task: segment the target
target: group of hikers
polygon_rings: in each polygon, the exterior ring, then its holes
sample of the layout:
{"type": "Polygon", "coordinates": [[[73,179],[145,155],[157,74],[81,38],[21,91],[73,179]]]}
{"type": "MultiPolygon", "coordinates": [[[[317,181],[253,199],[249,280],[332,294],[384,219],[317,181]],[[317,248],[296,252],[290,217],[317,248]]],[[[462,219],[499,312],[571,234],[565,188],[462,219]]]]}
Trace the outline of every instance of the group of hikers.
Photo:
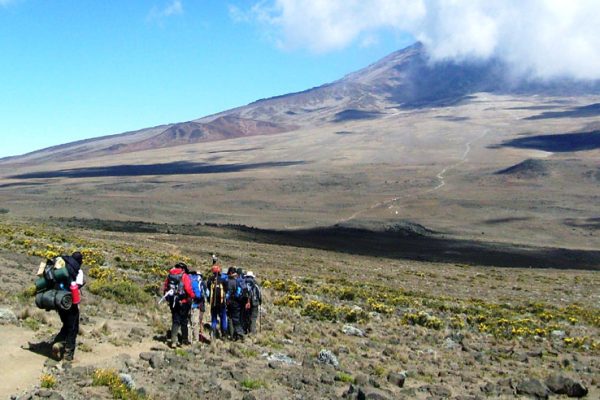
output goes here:
{"type": "MultiPolygon", "coordinates": [[[[262,299],[260,288],[252,271],[243,272],[242,268],[231,267],[224,273],[217,258],[214,254],[212,260],[211,274],[206,281],[201,273],[192,270],[183,262],[178,263],[170,270],[162,288],[163,296],[159,302],[166,301],[169,305],[172,318],[172,325],[166,341],[170,347],[190,344],[197,341],[208,342],[217,338],[243,341],[246,335],[256,333],[262,299]],[[210,339],[204,335],[204,315],[208,307],[211,320],[210,339]],[[188,323],[191,323],[192,336],[189,335],[188,323]]],[[[85,285],[82,267],[83,259],[81,252],[76,251],[70,256],[66,255],[47,260],[40,265],[36,282],[36,305],[40,308],[57,311],[62,323],[61,331],[50,341],[38,344],[50,344],[53,357],[68,362],[73,361],[79,329],[80,314],[78,305],[81,297],[81,288],[85,285]]]]}
{"type": "Polygon", "coordinates": [[[176,264],[170,271],[163,285],[163,297],[160,301],[167,301],[171,310],[172,324],[167,342],[169,346],[188,345],[195,341],[208,342],[217,338],[243,341],[246,335],[256,333],[262,300],[260,288],[252,271],[243,272],[243,268],[229,267],[227,271],[223,271],[217,257],[213,254],[212,259],[211,275],[207,279],[200,273],[196,271],[190,271],[187,265],[182,262],[176,264]],[[204,315],[207,308],[210,310],[211,326],[209,340],[204,334],[204,315]],[[189,335],[188,322],[191,322],[192,336],[189,335]]]}

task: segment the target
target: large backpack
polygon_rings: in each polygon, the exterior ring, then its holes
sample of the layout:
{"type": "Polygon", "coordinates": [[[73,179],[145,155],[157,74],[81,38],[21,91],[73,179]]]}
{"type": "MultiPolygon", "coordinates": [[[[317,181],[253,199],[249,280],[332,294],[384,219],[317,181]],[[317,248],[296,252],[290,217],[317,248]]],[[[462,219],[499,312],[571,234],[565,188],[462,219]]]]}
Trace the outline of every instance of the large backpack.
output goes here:
{"type": "Polygon", "coordinates": [[[51,289],[60,289],[67,290],[70,282],[76,278],[70,273],[68,266],[62,257],[54,257],[56,258],[48,259],[41,263],[37,273],[38,278],[35,282],[36,292],[42,292],[51,289]]]}
{"type": "Polygon", "coordinates": [[[181,300],[186,298],[186,293],[184,287],[183,277],[184,273],[182,272],[178,274],[169,273],[167,280],[168,280],[167,290],[173,293],[172,297],[173,301],[177,300],[181,300]]]}
{"type": "Polygon", "coordinates": [[[234,300],[238,301],[246,297],[247,295],[246,287],[243,278],[238,277],[238,278],[228,280],[228,300],[234,300]]]}
{"type": "Polygon", "coordinates": [[[201,275],[197,274],[193,274],[195,275],[190,275],[192,287],[193,293],[194,291],[195,301],[197,303],[201,303],[205,301],[205,285],[201,275]]]}
{"type": "Polygon", "coordinates": [[[254,306],[258,306],[261,302],[260,288],[254,279],[247,279],[245,280],[247,295],[251,305],[254,306]]]}
{"type": "Polygon", "coordinates": [[[210,289],[210,303],[211,307],[216,307],[221,305],[225,303],[226,294],[224,285],[223,281],[221,277],[217,275],[212,282],[210,289]]]}

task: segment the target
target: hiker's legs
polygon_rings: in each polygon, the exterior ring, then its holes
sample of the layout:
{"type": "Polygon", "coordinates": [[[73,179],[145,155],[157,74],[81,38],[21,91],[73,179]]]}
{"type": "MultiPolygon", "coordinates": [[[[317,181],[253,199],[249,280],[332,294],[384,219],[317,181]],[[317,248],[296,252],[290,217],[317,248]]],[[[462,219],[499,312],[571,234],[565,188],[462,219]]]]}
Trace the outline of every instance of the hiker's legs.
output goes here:
{"type": "Polygon", "coordinates": [[[230,310],[230,315],[232,324],[232,328],[230,328],[230,332],[232,332],[234,337],[238,337],[243,336],[243,330],[242,330],[240,314],[241,312],[241,305],[236,301],[232,301],[229,308],[230,310]]]}
{"type": "Polygon", "coordinates": [[[202,334],[204,330],[203,322],[205,310],[205,303],[203,302],[199,304],[198,310],[198,317],[199,333],[202,334]]]}
{"type": "Polygon", "coordinates": [[[178,304],[177,303],[171,308],[172,320],[172,325],[170,334],[170,341],[172,345],[176,345],[178,341],[177,336],[180,327],[179,316],[178,310],[179,310],[178,304]]]}
{"type": "Polygon", "coordinates": [[[73,304],[70,309],[64,312],[64,321],[63,326],[66,330],[65,343],[65,360],[71,361],[73,358],[76,346],[76,338],[78,333],[79,327],[79,308],[77,304],[73,304]]]}
{"type": "Polygon", "coordinates": [[[241,323],[242,329],[245,334],[249,333],[250,323],[250,312],[251,310],[246,308],[245,305],[245,301],[241,306],[240,317],[241,315],[241,323]]]}
{"type": "Polygon", "coordinates": [[[253,334],[255,334],[257,330],[257,322],[259,311],[259,307],[257,306],[252,306],[249,311],[250,311],[249,316],[249,332],[253,334]]]}
{"type": "Polygon", "coordinates": [[[220,316],[220,320],[222,333],[224,336],[228,331],[228,327],[227,308],[224,306],[222,306],[219,312],[220,316]]]}
{"type": "Polygon", "coordinates": [[[199,317],[200,313],[200,309],[196,306],[196,308],[192,307],[191,314],[192,336],[191,340],[192,342],[200,340],[199,339],[201,321],[199,317]]]}
{"type": "Polygon", "coordinates": [[[188,320],[190,312],[190,307],[191,307],[190,303],[182,303],[180,306],[180,323],[182,334],[182,343],[187,344],[189,343],[188,320]]]}
{"type": "Polygon", "coordinates": [[[68,316],[67,315],[68,311],[58,309],[57,312],[59,316],[62,323],[61,329],[52,342],[56,343],[61,342],[65,342],[67,334],[68,328],[67,320],[68,316]]]}

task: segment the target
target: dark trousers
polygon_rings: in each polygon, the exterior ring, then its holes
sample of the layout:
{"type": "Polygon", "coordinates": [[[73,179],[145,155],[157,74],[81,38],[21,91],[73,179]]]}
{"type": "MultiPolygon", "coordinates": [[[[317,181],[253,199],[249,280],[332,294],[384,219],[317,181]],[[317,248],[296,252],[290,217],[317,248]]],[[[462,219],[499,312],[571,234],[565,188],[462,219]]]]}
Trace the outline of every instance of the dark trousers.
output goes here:
{"type": "Polygon", "coordinates": [[[79,329],[79,318],[80,316],[78,304],[73,304],[69,310],[63,310],[59,309],[57,310],[62,323],[62,327],[55,339],[55,342],[65,342],[65,350],[74,352],[76,345],[76,339],[79,329]]]}
{"type": "Polygon", "coordinates": [[[179,329],[181,329],[182,337],[183,342],[189,342],[188,321],[191,308],[191,303],[185,303],[175,302],[174,306],[171,309],[172,317],[171,340],[172,344],[177,342],[177,336],[179,329]]]}
{"type": "Polygon", "coordinates": [[[235,337],[239,337],[244,335],[241,318],[241,310],[242,306],[238,301],[232,300],[228,305],[227,312],[231,322],[231,326],[229,328],[230,336],[235,337]]]}
{"type": "Polygon", "coordinates": [[[248,328],[247,332],[255,334],[257,330],[257,321],[259,314],[259,307],[257,304],[256,306],[252,306],[247,310],[245,311],[247,312],[248,328]]]}

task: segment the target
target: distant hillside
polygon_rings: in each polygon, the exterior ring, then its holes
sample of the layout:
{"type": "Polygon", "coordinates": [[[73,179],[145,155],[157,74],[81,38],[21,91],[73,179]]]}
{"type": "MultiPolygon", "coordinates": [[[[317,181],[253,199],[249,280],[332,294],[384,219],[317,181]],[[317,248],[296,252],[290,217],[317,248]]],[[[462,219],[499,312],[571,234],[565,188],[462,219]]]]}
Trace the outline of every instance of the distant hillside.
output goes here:
{"type": "MultiPolygon", "coordinates": [[[[0,163],[35,163],[50,160],[63,160],[86,159],[97,156],[109,155],[204,142],[259,135],[269,135],[292,131],[299,128],[364,119],[376,119],[401,109],[446,106],[469,100],[472,94],[483,92],[506,94],[512,93],[527,94],[551,94],[557,96],[568,96],[600,93],[600,82],[577,82],[561,80],[549,82],[529,81],[516,81],[505,76],[506,66],[496,60],[484,62],[459,64],[452,62],[429,63],[425,49],[419,42],[402,50],[395,52],[375,63],[334,82],[300,92],[259,100],[248,105],[195,120],[145,129],[129,133],[79,141],[49,148],[21,156],[1,159],[0,163]]],[[[585,115],[596,114],[599,108],[595,105],[589,109],[576,111],[585,115]]],[[[545,113],[539,118],[553,118],[562,116],[555,113],[545,113]]]]}

